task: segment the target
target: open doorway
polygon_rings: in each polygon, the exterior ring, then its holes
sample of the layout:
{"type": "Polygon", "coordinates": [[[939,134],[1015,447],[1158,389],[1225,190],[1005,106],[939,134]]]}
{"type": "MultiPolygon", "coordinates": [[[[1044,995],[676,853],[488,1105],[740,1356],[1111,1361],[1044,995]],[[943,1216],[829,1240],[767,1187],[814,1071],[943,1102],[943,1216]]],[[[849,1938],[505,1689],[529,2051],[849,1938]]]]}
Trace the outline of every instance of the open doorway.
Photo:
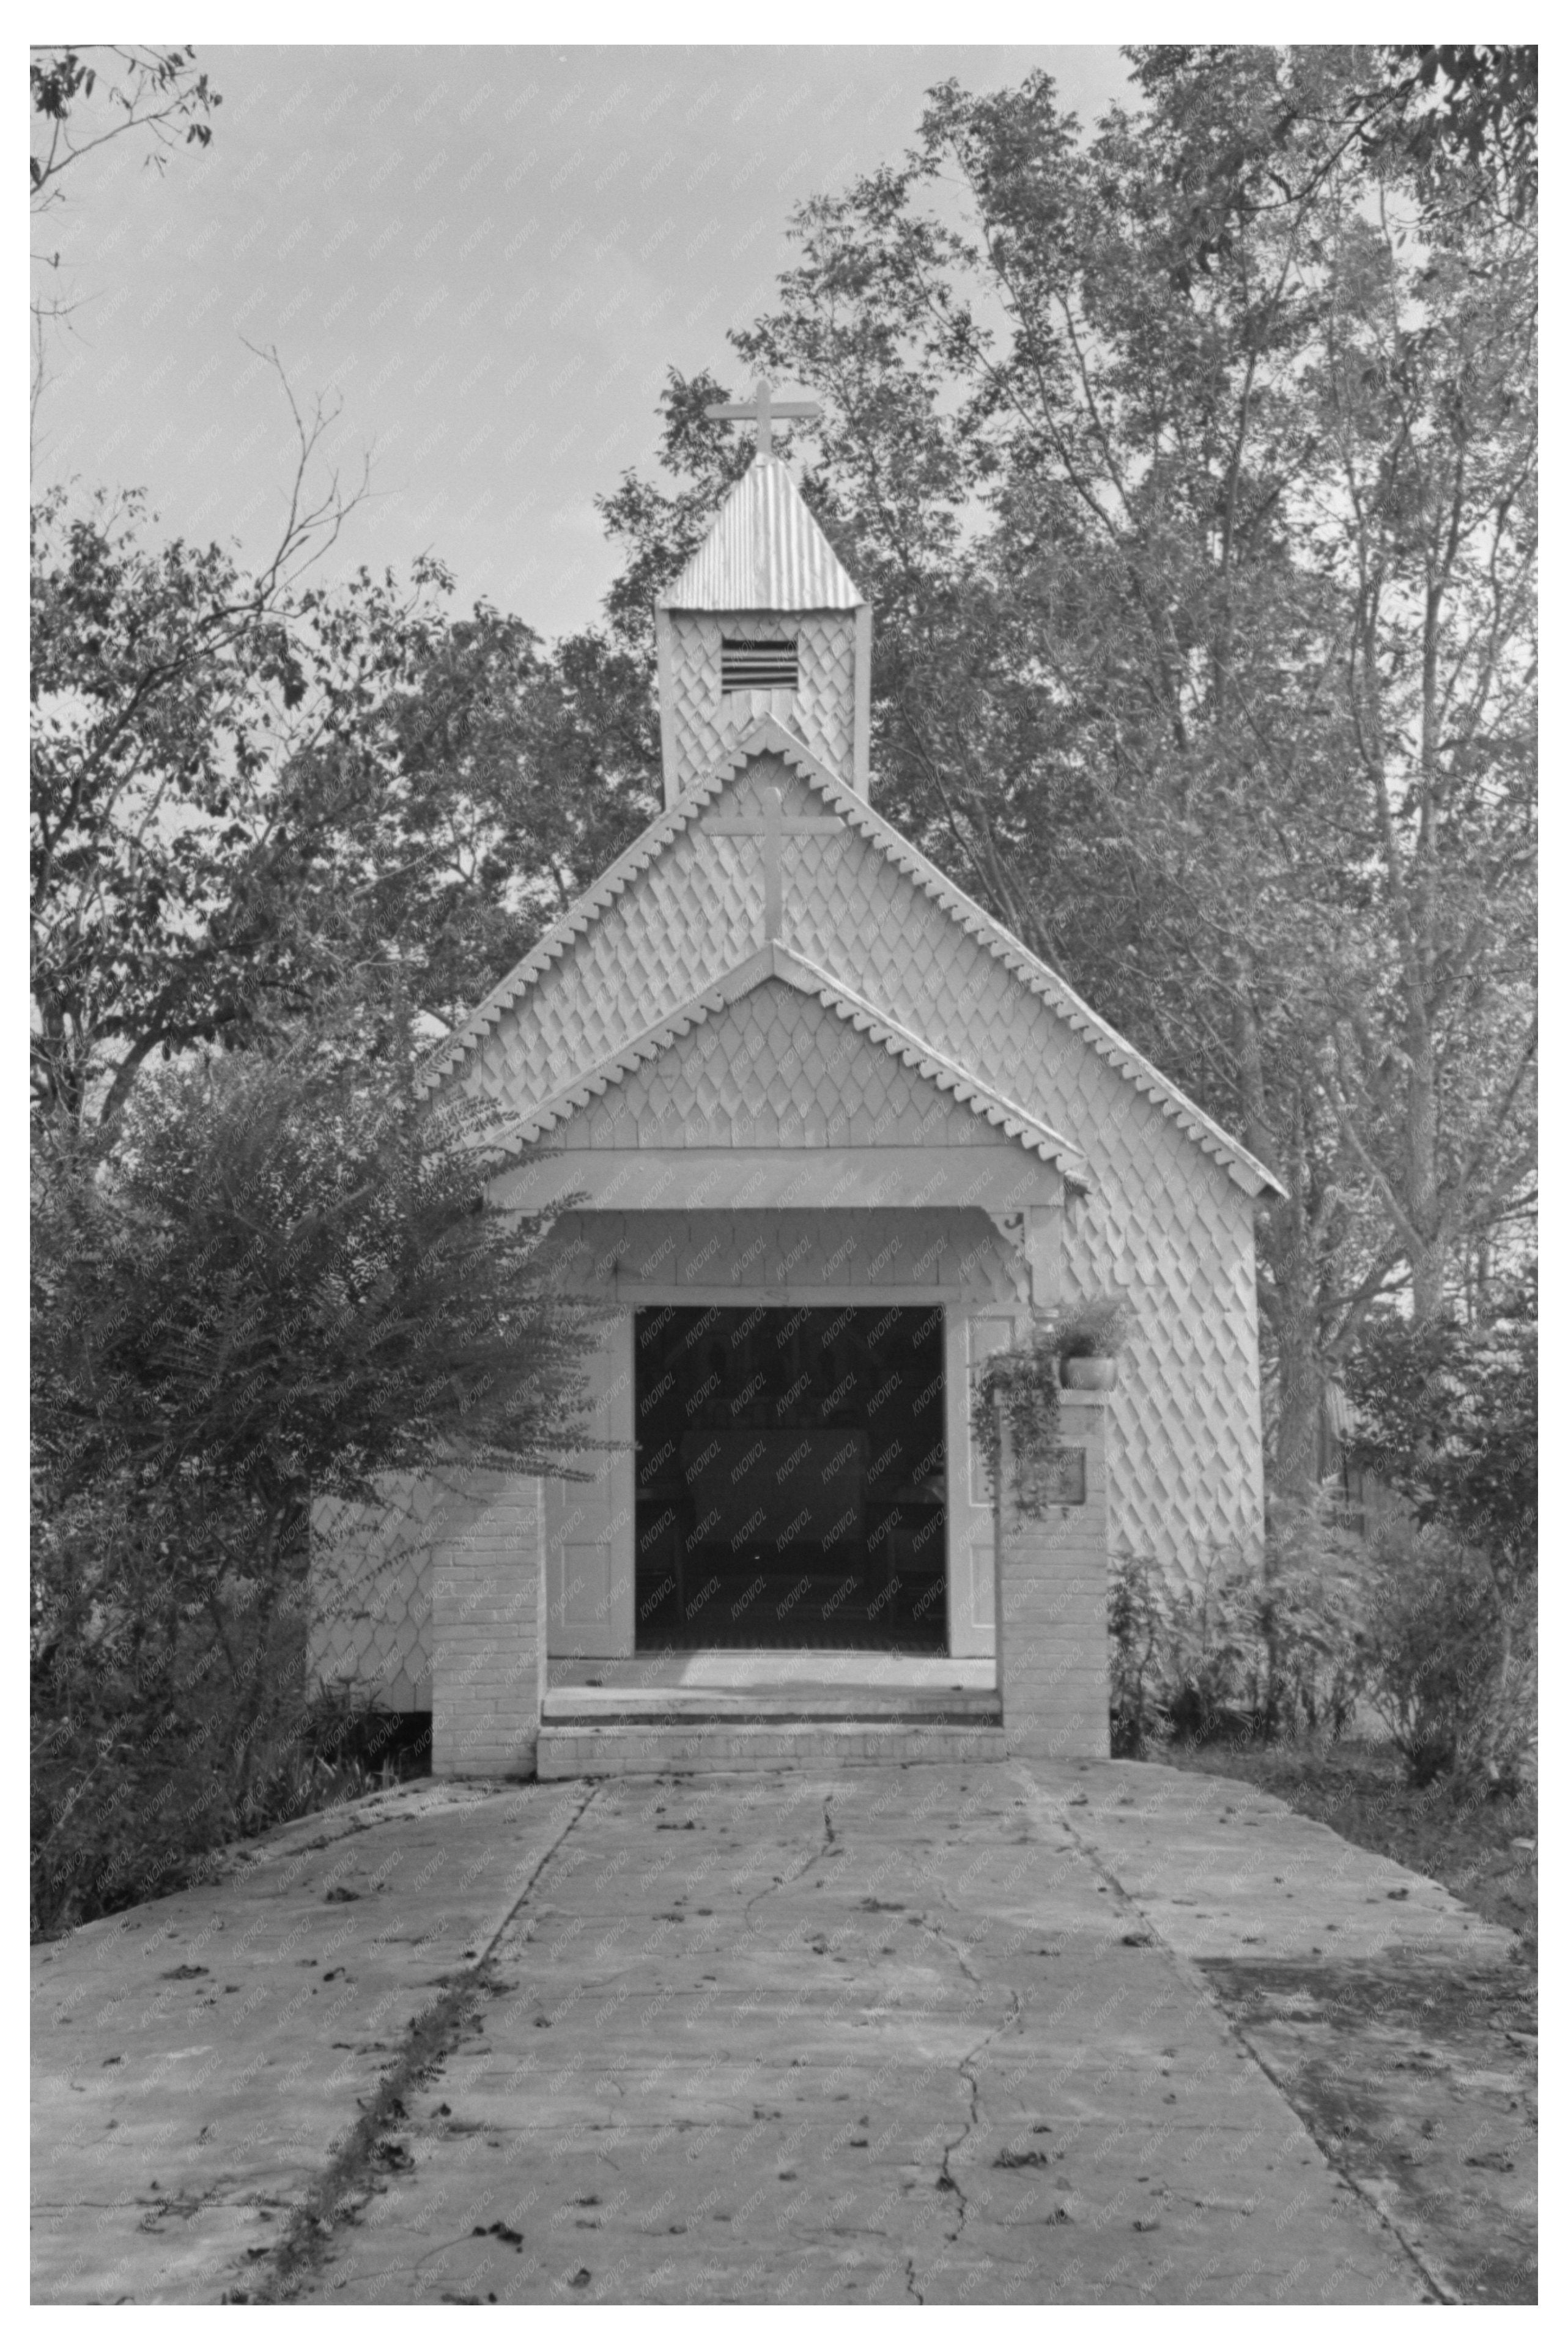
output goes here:
{"type": "Polygon", "coordinates": [[[636,1316],[636,1642],[638,1650],[708,1648],[866,1649],[925,1656],[947,1653],[943,1315],[940,1307],[668,1308],[640,1310],[636,1316]]]}

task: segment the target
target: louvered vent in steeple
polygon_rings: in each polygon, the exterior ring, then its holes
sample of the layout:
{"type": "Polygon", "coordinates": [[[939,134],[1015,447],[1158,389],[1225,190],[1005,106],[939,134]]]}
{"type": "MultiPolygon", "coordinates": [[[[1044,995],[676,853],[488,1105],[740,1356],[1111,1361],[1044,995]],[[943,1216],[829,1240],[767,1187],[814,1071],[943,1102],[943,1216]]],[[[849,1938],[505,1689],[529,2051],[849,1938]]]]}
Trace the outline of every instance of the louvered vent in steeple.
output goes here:
{"type": "Polygon", "coordinates": [[[721,690],[725,694],[741,691],[794,692],[798,683],[798,643],[795,638],[744,639],[723,636],[721,641],[721,690]]]}

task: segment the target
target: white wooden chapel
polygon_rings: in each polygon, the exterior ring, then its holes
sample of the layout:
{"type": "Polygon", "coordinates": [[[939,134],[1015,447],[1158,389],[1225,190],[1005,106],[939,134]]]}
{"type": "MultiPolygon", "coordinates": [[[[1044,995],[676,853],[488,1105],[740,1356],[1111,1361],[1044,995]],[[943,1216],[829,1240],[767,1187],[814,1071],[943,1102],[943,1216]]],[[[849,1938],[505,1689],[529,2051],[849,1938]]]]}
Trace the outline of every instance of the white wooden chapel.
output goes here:
{"type": "Polygon", "coordinates": [[[990,1752],[1105,1752],[1106,1557],[1120,1545],[1192,1569],[1213,1545],[1256,1552],[1263,1521],[1252,1215],[1272,1176],[876,813],[870,755],[871,614],[770,444],[773,416],[809,411],[760,390],[735,411],[756,417],[757,455],[656,611],[664,811],[448,1039],[424,1081],[501,1105],[522,1159],[497,1196],[528,1211],[580,1194],[550,1230],[555,1277],[612,1309],[594,1364],[597,1432],[618,1448],[585,1457],[587,1482],[477,1476],[389,1481],[383,1513],[320,1510],[311,1669],[432,1716],[436,1769],[479,1773],[695,1766],[815,1752],[933,1753],[961,1732],[990,1752]],[[1000,1514],[969,1430],[973,1370],[1044,1308],[1105,1291],[1127,1296],[1138,1323],[1112,1394],[1064,1399],[1063,1436],[1080,1469],[1044,1523],[1000,1514]],[[842,1690],[836,1734],[819,1700],[826,1684],[842,1690]]]}

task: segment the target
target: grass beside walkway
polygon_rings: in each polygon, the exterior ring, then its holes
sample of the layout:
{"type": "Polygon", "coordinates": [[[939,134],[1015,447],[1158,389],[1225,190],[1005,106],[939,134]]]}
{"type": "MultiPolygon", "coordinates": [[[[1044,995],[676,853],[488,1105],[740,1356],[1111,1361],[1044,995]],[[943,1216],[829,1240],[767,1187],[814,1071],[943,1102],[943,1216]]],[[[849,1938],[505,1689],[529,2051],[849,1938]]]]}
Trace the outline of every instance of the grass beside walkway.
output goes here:
{"type": "Polygon", "coordinates": [[[1534,1790],[1494,1800],[1474,1791],[1457,1796],[1445,1780],[1417,1791],[1405,1785],[1403,1766],[1393,1746],[1349,1740],[1318,1749],[1301,1747],[1170,1746],[1159,1758],[1179,1768],[1240,1778],[1286,1802],[1294,1811],[1326,1824],[1349,1842],[1384,1855],[1437,1881],[1478,1913],[1519,1933],[1533,1967],[1537,1929],[1537,1801],[1534,1790]],[[1529,1839],[1532,1849],[1522,1849],[1515,1839],[1529,1839]]]}
{"type": "Polygon", "coordinates": [[[1471,1909],[1518,1934],[1514,1965],[1336,1964],[1321,1958],[1308,1970],[1226,1963],[1205,1970],[1232,2022],[1272,2053],[1292,2103],[1332,2158],[1372,2178],[1438,2262],[1455,2296],[1465,2303],[1532,2304],[1539,2294],[1536,2259],[1537,1804],[1534,1792],[1494,1800],[1438,1782],[1420,1791],[1407,1786],[1399,1756],[1387,1744],[1346,1740],[1330,1747],[1171,1748],[1163,1758],[1180,1769],[1245,1781],[1356,1844],[1432,1878],[1471,1909]],[[1312,2022],[1299,2024],[1277,2013],[1278,1993],[1292,1989],[1310,1994],[1312,2022]]]}

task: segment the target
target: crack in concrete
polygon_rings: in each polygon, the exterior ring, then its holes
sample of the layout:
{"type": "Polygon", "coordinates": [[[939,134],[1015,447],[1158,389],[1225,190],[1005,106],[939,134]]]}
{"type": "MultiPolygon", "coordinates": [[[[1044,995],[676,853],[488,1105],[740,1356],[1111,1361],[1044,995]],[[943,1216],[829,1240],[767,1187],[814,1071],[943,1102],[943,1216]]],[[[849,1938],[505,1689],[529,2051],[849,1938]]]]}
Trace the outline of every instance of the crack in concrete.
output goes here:
{"type": "MultiPolygon", "coordinates": [[[[483,2241],[488,2254],[492,2240],[488,2229],[475,2232],[472,2229],[451,2240],[444,2240],[432,2245],[415,2261],[389,2263],[379,2261],[375,2263],[375,2276],[379,2282],[395,2277],[406,2277],[416,2281],[435,2263],[449,2262],[452,2254],[461,2247],[483,2241]]],[[[516,2257],[521,2257],[519,2248],[509,2248],[516,2257]]],[[[442,2272],[438,2269],[436,2274],[438,2278],[442,2272]]]]}
{"type": "MultiPolygon", "coordinates": [[[[938,2190],[951,2192],[958,2199],[958,2223],[946,2239],[950,2244],[956,2244],[968,2221],[970,2199],[951,2171],[951,2159],[981,2126],[981,2097],[975,2063],[983,2051],[1015,2023],[1022,2011],[1018,1991],[1007,1988],[1008,2012],[991,2026],[958,2063],[955,2069],[969,2089],[971,2109],[963,2130],[944,2147],[941,2165],[937,2176],[938,2190]]],[[[987,1988],[985,1982],[970,1963],[965,1946],[944,1925],[923,1917],[920,1929],[950,1951],[961,1975],[982,1995],[987,1988]]]]}
{"type": "Polygon", "coordinates": [[[959,2209],[958,2224],[948,2240],[955,2244],[968,2221],[970,2199],[950,2170],[951,2158],[981,2126],[981,2104],[980,2085],[974,2067],[977,2059],[992,2043],[1000,2037],[1017,2019],[1022,2008],[1016,1991],[1009,1991],[1010,2012],[992,2026],[958,2063],[956,2070],[970,2090],[970,2114],[962,2132],[944,2147],[942,2165],[938,2176],[939,2189],[944,2186],[958,2197],[959,2209]]]}
{"type": "Polygon", "coordinates": [[[151,2200],[138,2197],[137,2203],[144,2205],[143,2216],[137,2223],[140,2232],[163,2233],[163,2223],[171,2220],[189,2220],[218,2202],[222,2190],[218,2186],[199,2189],[194,2189],[168,2196],[161,2195],[151,2200]]]}
{"type": "Polygon", "coordinates": [[[965,1946],[944,1927],[928,1918],[922,1918],[919,1922],[922,1930],[926,1931],[950,1950],[961,1974],[978,1990],[984,1990],[984,1984],[969,1962],[965,1946]]]}
{"type": "Polygon", "coordinates": [[[955,2243],[962,2233],[968,2216],[968,2198],[951,2172],[950,2165],[952,2157],[972,2133],[978,2122],[979,2087],[971,2067],[972,2057],[979,2051],[973,2051],[961,2061],[956,2068],[960,2077],[965,2081],[970,2092],[970,2116],[959,2137],[944,2147],[943,2157],[937,2181],[939,2191],[945,2189],[958,2199],[958,2224],[948,2237],[949,2243],[955,2243]]]}
{"type": "Polygon", "coordinates": [[[825,1842],[810,1852],[796,1870],[769,1886],[761,1888],[744,1903],[742,1911],[745,1931],[752,1932],[752,1911],[761,1901],[787,1892],[799,1883],[812,1867],[823,1864],[836,1842],[836,1834],[831,1822],[831,1804],[833,1798],[829,1795],[824,1799],[825,1842]]]}

